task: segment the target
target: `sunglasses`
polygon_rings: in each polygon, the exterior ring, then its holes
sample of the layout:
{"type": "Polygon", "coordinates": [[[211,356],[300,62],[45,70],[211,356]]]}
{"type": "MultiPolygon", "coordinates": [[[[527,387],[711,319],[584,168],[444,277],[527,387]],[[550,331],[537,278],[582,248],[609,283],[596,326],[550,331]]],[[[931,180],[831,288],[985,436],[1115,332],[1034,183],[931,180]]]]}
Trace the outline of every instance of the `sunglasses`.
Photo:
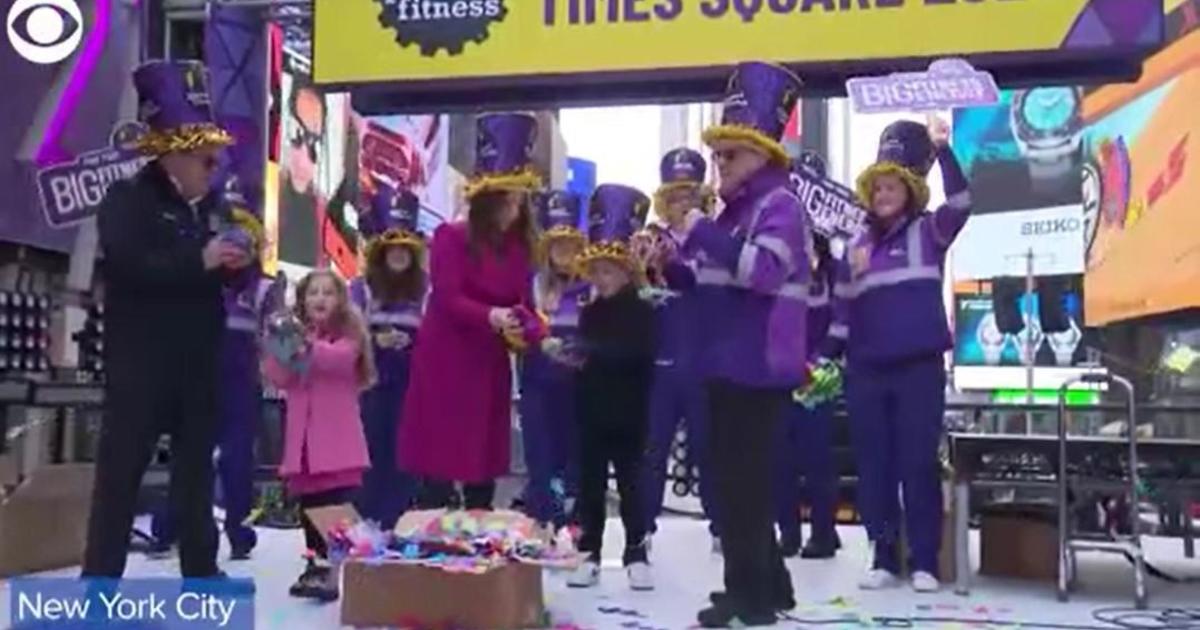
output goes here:
{"type": "Polygon", "coordinates": [[[729,148],[727,149],[714,150],[712,154],[715,161],[727,162],[736,160],[743,152],[743,150],[734,148],[729,148]]]}
{"type": "Polygon", "coordinates": [[[321,139],[320,135],[314,133],[301,126],[297,126],[290,140],[291,146],[295,150],[305,149],[311,161],[315,163],[318,159],[318,150],[320,145],[321,139]]]}

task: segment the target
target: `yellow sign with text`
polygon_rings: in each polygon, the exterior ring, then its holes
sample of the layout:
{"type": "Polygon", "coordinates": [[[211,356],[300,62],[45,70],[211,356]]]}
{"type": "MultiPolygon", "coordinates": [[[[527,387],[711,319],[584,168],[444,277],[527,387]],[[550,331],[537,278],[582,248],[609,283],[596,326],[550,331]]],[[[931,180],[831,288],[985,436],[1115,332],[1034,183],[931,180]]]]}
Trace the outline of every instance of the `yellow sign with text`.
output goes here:
{"type": "MultiPolygon", "coordinates": [[[[1071,38],[1089,0],[315,0],[314,78],[318,83],[351,84],[408,81],[464,80],[527,75],[567,75],[700,69],[752,60],[801,64],[974,55],[984,53],[1031,53],[1111,45],[1098,38],[1071,38]]],[[[1157,0],[1127,0],[1135,5],[1157,0]]]]}

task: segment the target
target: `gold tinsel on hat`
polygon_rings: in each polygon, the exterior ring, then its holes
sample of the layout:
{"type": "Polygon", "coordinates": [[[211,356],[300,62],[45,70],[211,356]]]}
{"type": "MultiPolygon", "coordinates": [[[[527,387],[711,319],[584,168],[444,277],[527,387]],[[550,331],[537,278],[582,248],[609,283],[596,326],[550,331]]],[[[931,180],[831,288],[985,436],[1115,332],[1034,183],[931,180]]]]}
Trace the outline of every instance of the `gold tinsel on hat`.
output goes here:
{"type": "Polygon", "coordinates": [[[481,193],[495,191],[532,191],[542,187],[542,181],[541,176],[530,168],[526,168],[515,172],[503,174],[491,174],[481,175],[471,178],[464,187],[464,195],[469,199],[481,193]]]}
{"type": "Polygon", "coordinates": [[[263,225],[258,218],[248,211],[240,208],[234,208],[231,212],[231,217],[233,224],[245,231],[251,236],[255,251],[261,250],[265,242],[265,230],[263,225]]]}
{"type": "Polygon", "coordinates": [[[715,193],[710,186],[692,181],[679,181],[662,184],[655,192],[653,198],[653,203],[656,214],[661,217],[666,206],[665,197],[672,192],[688,188],[697,188],[700,200],[700,209],[706,214],[711,214],[715,207],[717,198],[715,193]]]}
{"type": "Polygon", "coordinates": [[[136,146],[142,153],[155,156],[159,156],[171,153],[185,152],[208,146],[229,146],[235,143],[233,136],[213,123],[197,123],[184,125],[166,130],[150,129],[138,139],[136,146]]]}
{"type": "Polygon", "coordinates": [[[396,246],[408,247],[413,250],[416,258],[420,259],[424,252],[425,246],[425,240],[421,236],[403,228],[390,228],[380,235],[370,238],[367,242],[365,253],[367,260],[371,260],[382,251],[389,247],[396,246]]]}
{"type": "Polygon", "coordinates": [[[587,268],[591,263],[604,260],[612,261],[626,268],[636,276],[640,278],[644,272],[641,265],[634,257],[630,248],[626,243],[619,241],[608,241],[599,243],[590,243],[576,259],[576,267],[580,276],[586,275],[587,268]]]}
{"type": "Polygon", "coordinates": [[[550,243],[557,240],[564,240],[586,247],[587,239],[579,229],[569,225],[557,225],[543,231],[538,235],[537,250],[537,260],[544,265],[549,258],[549,251],[550,243]]]}
{"type": "Polygon", "coordinates": [[[766,153],[771,162],[780,166],[787,166],[790,162],[790,158],[786,150],[781,143],[769,137],[760,131],[750,126],[738,124],[724,124],[711,127],[702,133],[702,140],[711,147],[715,143],[721,141],[728,141],[740,143],[752,146],[766,153]]]}
{"type": "Polygon", "coordinates": [[[865,208],[870,208],[872,202],[874,182],[877,177],[884,175],[891,175],[900,178],[908,189],[912,197],[911,201],[914,208],[921,209],[928,207],[930,192],[926,181],[911,170],[895,162],[885,161],[876,163],[863,171],[856,180],[856,191],[860,202],[865,208]]]}

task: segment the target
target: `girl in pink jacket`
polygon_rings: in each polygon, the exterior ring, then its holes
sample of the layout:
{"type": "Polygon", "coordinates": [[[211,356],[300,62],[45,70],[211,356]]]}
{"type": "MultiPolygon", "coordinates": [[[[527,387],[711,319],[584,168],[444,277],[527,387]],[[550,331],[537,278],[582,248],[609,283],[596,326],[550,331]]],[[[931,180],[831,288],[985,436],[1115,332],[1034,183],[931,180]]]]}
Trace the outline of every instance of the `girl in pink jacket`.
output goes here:
{"type": "MultiPolygon", "coordinates": [[[[279,470],[289,494],[299,499],[306,543],[310,552],[308,566],[290,590],[291,595],[331,602],[339,596],[334,574],[315,559],[328,559],[323,535],[303,513],[304,509],[350,503],[370,463],[360,417],[359,393],[373,384],[375,372],[370,346],[361,318],[351,306],[346,284],[329,270],[312,271],[296,288],[295,316],[306,332],[302,349],[287,359],[274,349],[266,354],[263,373],[286,396],[287,408],[284,451],[279,470]]],[[[269,349],[289,345],[277,339],[267,339],[269,349]]]]}

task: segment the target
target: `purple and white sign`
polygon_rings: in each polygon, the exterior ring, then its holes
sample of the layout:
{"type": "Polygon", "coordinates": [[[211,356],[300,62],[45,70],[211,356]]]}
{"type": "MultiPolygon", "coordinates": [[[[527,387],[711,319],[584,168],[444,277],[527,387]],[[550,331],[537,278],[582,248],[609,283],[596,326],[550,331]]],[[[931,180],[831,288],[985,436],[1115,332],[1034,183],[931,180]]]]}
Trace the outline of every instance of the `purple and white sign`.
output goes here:
{"type": "Polygon", "coordinates": [[[855,111],[865,114],[931,111],[998,104],[1000,95],[999,89],[990,73],[976,70],[965,60],[953,58],[934,61],[926,72],[897,73],[882,77],[864,77],[848,79],[846,86],[855,111]]]}
{"type": "Polygon", "coordinates": [[[840,238],[848,241],[856,237],[866,229],[867,211],[859,205],[856,194],[844,185],[823,176],[816,170],[805,164],[795,164],[790,177],[793,188],[809,218],[814,233],[830,238],[840,238]]]}
{"type": "Polygon", "coordinates": [[[109,147],[81,154],[72,162],[54,165],[38,172],[37,185],[42,206],[48,225],[55,228],[70,227],[94,215],[111,183],[134,176],[151,158],[140,153],[135,147],[136,142],[145,131],[143,124],[126,120],[114,126],[109,147]]]}

